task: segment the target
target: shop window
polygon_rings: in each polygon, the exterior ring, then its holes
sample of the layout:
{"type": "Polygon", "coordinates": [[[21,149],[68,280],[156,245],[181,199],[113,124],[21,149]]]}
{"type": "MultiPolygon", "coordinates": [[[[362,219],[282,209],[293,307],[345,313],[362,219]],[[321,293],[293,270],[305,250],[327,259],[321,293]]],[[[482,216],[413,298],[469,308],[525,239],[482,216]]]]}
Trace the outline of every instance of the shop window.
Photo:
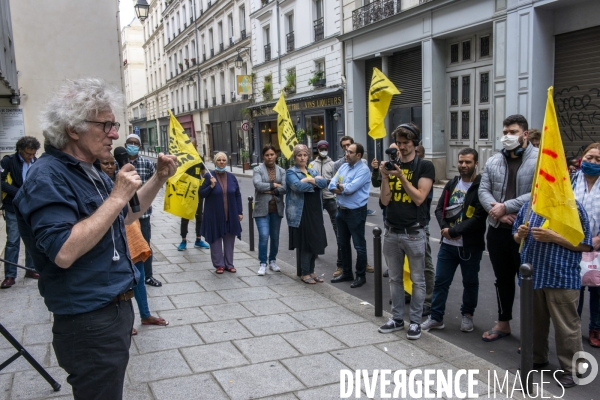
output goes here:
{"type": "Polygon", "coordinates": [[[471,60],[471,40],[467,40],[467,41],[462,42],[462,60],[464,61],[471,60]]]}
{"type": "Polygon", "coordinates": [[[462,79],[462,104],[470,104],[470,76],[463,76],[462,79]]]}
{"type": "Polygon", "coordinates": [[[451,79],[451,105],[458,105],[458,79],[459,78],[455,77],[451,79]]]}
{"type": "Polygon", "coordinates": [[[452,44],[450,47],[450,62],[453,63],[458,63],[459,61],[459,46],[457,42],[456,44],[452,44]]]}
{"type": "Polygon", "coordinates": [[[490,36],[484,36],[480,38],[480,57],[489,57],[490,55],[490,36]]]}
{"type": "Polygon", "coordinates": [[[486,139],[486,141],[489,137],[489,110],[480,110],[480,124],[479,128],[480,134],[480,139],[486,139]]]}
{"type": "Polygon", "coordinates": [[[466,140],[470,138],[469,126],[470,116],[470,112],[466,111],[467,112],[462,112],[462,132],[461,139],[466,140]]]}
{"type": "Polygon", "coordinates": [[[483,103],[488,103],[489,101],[489,73],[485,72],[487,73],[482,73],[480,76],[480,102],[483,103]]]}
{"type": "Polygon", "coordinates": [[[458,139],[458,113],[456,112],[451,112],[450,119],[451,123],[450,125],[451,129],[450,130],[451,135],[451,139],[456,140],[458,139]]]}

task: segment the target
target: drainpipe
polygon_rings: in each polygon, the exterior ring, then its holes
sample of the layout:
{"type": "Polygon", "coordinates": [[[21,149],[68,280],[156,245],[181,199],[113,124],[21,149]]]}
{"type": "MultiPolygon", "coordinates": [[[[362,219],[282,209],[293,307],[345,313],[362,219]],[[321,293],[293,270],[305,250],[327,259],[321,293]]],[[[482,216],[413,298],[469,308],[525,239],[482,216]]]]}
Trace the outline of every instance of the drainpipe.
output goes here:
{"type": "Polygon", "coordinates": [[[278,83],[281,90],[281,66],[280,35],[280,21],[279,4],[279,0],[277,0],[276,4],[277,22],[277,34],[278,56],[278,83]]]}
{"type": "MultiPolygon", "coordinates": [[[[347,107],[348,103],[347,98],[347,81],[345,71],[345,67],[346,63],[345,58],[345,42],[340,42],[341,51],[340,49],[341,57],[341,81],[343,90],[344,104],[344,113],[343,111],[344,119],[344,125],[345,135],[347,130],[348,124],[348,111],[347,107]]],[[[342,9],[340,25],[340,35],[344,35],[344,21],[343,6],[342,9]]]]}

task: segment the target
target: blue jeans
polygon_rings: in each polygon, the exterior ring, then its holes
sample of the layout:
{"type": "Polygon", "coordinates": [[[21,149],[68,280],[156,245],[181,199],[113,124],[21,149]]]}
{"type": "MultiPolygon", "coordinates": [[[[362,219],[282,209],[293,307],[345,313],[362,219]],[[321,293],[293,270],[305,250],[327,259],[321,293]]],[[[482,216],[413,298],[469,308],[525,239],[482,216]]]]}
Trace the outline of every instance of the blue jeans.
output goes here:
{"type": "MultiPolygon", "coordinates": [[[[142,235],[148,244],[151,249],[151,225],[150,221],[151,217],[141,218],[139,219],[142,235]]],[[[152,264],[152,260],[153,256],[151,255],[144,263],[145,275],[146,279],[153,277],[152,264]]]]}
{"type": "Polygon", "coordinates": [[[387,227],[384,234],[383,252],[388,266],[389,274],[390,288],[392,303],[392,316],[394,320],[403,321],[405,300],[405,294],[403,276],[405,255],[408,259],[410,270],[410,276],[412,283],[412,293],[410,307],[410,322],[420,324],[422,319],[423,307],[426,295],[425,270],[426,236],[423,229],[419,229],[414,233],[394,233],[387,227]]]}
{"type": "Polygon", "coordinates": [[[316,254],[311,253],[309,252],[301,251],[301,266],[302,276],[305,276],[310,275],[314,273],[316,257],[316,254]]]}
{"type": "MultiPolygon", "coordinates": [[[[589,303],[590,309],[590,318],[589,329],[600,330],[600,287],[588,287],[588,291],[590,292],[590,299],[589,303]]],[[[577,311],[580,317],[583,309],[584,301],[585,297],[584,295],[585,291],[585,287],[582,287],[580,291],[580,299],[577,311]]]]}
{"type": "MultiPolygon", "coordinates": [[[[10,262],[18,263],[21,239],[17,223],[16,214],[5,210],[5,220],[7,239],[5,249],[5,259],[10,262]]],[[[17,278],[17,267],[9,264],[4,263],[5,277],[17,278]]],[[[29,268],[34,268],[32,258],[28,250],[25,248],[25,266],[29,268]]]]}
{"type": "Polygon", "coordinates": [[[343,273],[344,276],[354,276],[352,269],[352,250],[350,244],[351,238],[357,254],[356,267],[356,277],[365,277],[367,262],[367,252],[365,234],[365,225],[367,214],[367,205],[354,209],[345,209],[339,208],[336,216],[338,249],[341,252],[343,273]]]}
{"type": "Polygon", "coordinates": [[[478,290],[479,286],[478,275],[483,251],[471,253],[467,253],[460,247],[442,243],[439,250],[435,276],[435,284],[431,309],[431,318],[439,322],[443,321],[446,303],[450,286],[453,280],[457,268],[460,264],[463,281],[463,293],[461,309],[461,315],[469,314],[473,316],[478,300],[478,290]]]}
{"type": "Polygon", "coordinates": [[[282,217],[281,218],[277,212],[273,212],[263,217],[256,217],[255,220],[259,236],[258,251],[259,261],[261,264],[265,264],[269,261],[275,261],[278,253],[280,229],[282,217]],[[267,260],[267,250],[269,238],[270,238],[270,250],[267,260]]]}
{"type": "Polygon", "coordinates": [[[137,285],[133,288],[135,298],[137,303],[141,319],[149,318],[151,315],[148,304],[146,287],[145,282],[145,273],[144,262],[141,261],[135,264],[136,267],[140,273],[140,278],[137,285]]]}

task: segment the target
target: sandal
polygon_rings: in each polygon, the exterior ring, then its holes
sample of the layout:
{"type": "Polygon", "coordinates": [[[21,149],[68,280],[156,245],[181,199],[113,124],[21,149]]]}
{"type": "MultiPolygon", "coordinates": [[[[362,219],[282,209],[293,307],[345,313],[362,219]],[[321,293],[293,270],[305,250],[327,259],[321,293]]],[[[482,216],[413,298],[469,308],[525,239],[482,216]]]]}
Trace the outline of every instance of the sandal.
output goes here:
{"type": "Polygon", "coordinates": [[[309,276],[301,278],[302,281],[307,284],[316,284],[316,282],[314,278],[309,275],[309,276]]]}
{"type": "Polygon", "coordinates": [[[216,270],[216,274],[223,274],[224,272],[224,267],[217,267],[216,270]]]}
{"type": "Polygon", "coordinates": [[[166,326],[170,323],[162,318],[156,317],[148,317],[148,319],[153,318],[149,321],[144,321],[146,320],[142,319],[142,325],[153,325],[166,326]]]}
{"type": "Polygon", "coordinates": [[[225,270],[231,273],[235,273],[237,272],[236,268],[232,267],[225,270]]]}
{"type": "Polygon", "coordinates": [[[319,277],[315,275],[311,275],[311,279],[312,277],[316,282],[321,283],[325,282],[324,281],[323,278],[319,277]]]}
{"type": "Polygon", "coordinates": [[[132,328],[132,331],[131,335],[134,336],[138,334],[138,331],[134,328],[132,328]]]}

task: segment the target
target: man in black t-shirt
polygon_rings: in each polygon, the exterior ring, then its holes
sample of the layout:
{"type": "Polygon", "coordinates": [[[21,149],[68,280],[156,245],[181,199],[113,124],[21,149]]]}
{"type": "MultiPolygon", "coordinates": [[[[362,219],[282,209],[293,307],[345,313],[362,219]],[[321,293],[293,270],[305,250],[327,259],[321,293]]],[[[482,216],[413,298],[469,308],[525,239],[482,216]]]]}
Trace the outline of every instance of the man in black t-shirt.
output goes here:
{"type": "Polygon", "coordinates": [[[428,208],[426,200],[435,179],[435,170],[433,164],[416,156],[416,147],[421,139],[418,127],[412,123],[400,125],[392,134],[398,147],[400,165],[381,163],[380,170],[382,178],[380,196],[382,205],[387,206],[383,250],[389,270],[390,288],[392,303],[392,318],[378,330],[382,333],[390,333],[404,328],[404,296],[403,269],[405,255],[408,259],[412,284],[412,296],[410,306],[410,325],[407,334],[407,339],[417,339],[422,335],[420,326],[426,293],[425,270],[426,235],[423,228],[427,223],[428,208]]]}

